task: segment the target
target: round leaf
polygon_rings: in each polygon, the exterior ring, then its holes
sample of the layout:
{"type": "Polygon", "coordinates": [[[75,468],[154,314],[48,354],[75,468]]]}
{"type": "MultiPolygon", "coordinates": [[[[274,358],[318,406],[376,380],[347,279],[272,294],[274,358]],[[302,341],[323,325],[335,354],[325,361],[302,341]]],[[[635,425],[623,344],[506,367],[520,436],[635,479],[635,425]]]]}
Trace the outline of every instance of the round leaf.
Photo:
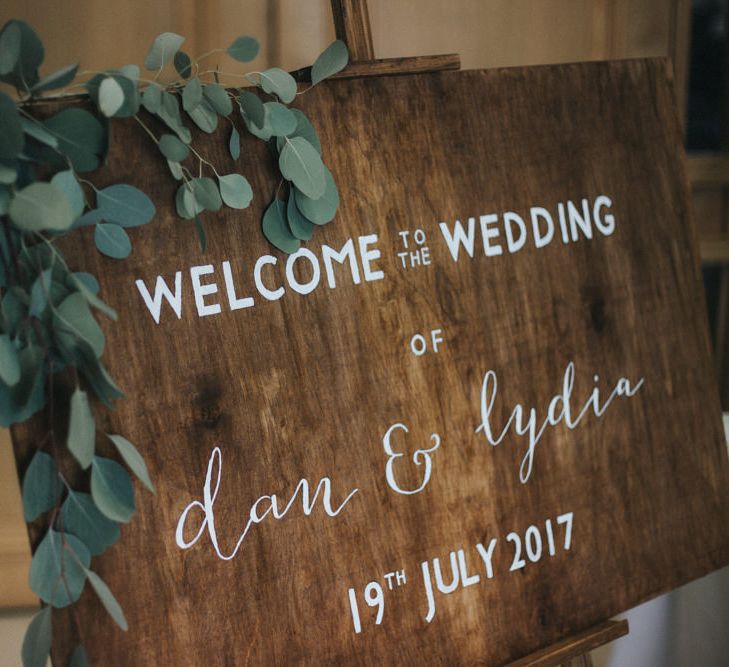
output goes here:
{"type": "Polygon", "coordinates": [[[98,97],[99,99],[99,108],[104,115],[108,117],[114,116],[124,103],[125,99],[124,92],[120,84],[113,77],[104,78],[99,87],[98,97]]]}
{"type": "Polygon", "coordinates": [[[336,40],[325,49],[315,61],[312,67],[311,74],[312,84],[315,85],[324,79],[342,70],[347,65],[349,58],[348,50],[346,44],[340,40],[336,40]]]}
{"type": "MultiPolygon", "coordinates": [[[[25,21],[14,20],[6,24],[3,32],[10,29],[13,24],[20,34],[19,54],[12,71],[5,73],[0,73],[0,80],[10,84],[21,90],[27,90],[38,82],[38,69],[44,58],[44,48],[41,41],[33,29],[25,21]]],[[[11,37],[11,46],[15,38],[11,37]]]]}
{"type": "Polygon", "coordinates": [[[22,497],[25,522],[32,522],[42,514],[53,508],[61,491],[61,482],[58,478],[56,465],[52,457],[47,453],[40,451],[36,451],[24,475],[22,487],[22,497]]]}
{"type": "Polygon", "coordinates": [[[239,96],[239,102],[242,112],[248,120],[254,123],[257,127],[262,128],[265,121],[265,108],[262,101],[257,95],[248,91],[242,91],[239,96]]]}
{"type": "Polygon", "coordinates": [[[267,112],[267,119],[273,136],[282,137],[288,136],[296,129],[297,123],[297,119],[290,109],[282,104],[275,102],[268,102],[264,105],[267,112]]]}
{"type": "Polygon", "coordinates": [[[232,111],[232,103],[230,98],[224,87],[215,83],[206,85],[203,90],[203,95],[208,102],[217,113],[222,116],[228,116],[232,111]]]}
{"type": "Polygon", "coordinates": [[[298,209],[295,200],[293,189],[289,196],[287,207],[287,219],[290,230],[295,238],[302,240],[308,240],[312,238],[315,225],[304,217],[298,209]]]}
{"type": "Polygon", "coordinates": [[[187,158],[189,154],[189,150],[187,146],[175,136],[170,134],[165,134],[160,137],[159,144],[160,150],[166,159],[177,164],[187,158]]]}
{"type": "Polygon", "coordinates": [[[204,100],[194,108],[187,111],[189,116],[200,129],[207,133],[213,133],[217,127],[218,121],[218,117],[215,111],[206,100],[204,100]]]}
{"type": "Polygon", "coordinates": [[[159,70],[168,62],[172,59],[181,46],[184,41],[184,37],[171,32],[166,32],[157,36],[151,46],[144,60],[145,67],[149,70],[159,70]]]}
{"type": "Polygon", "coordinates": [[[19,59],[21,42],[21,31],[16,21],[10,21],[4,27],[0,35],[0,75],[5,75],[13,71],[19,59]]]}
{"type": "Polygon", "coordinates": [[[51,606],[44,607],[34,615],[26,631],[23,641],[21,652],[23,667],[45,667],[47,663],[50,652],[52,640],[52,619],[51,606]]]}
{"type": "Polygon", "coordinates": [[[13,159],[20,153],[23,148],[24,142],[23,131],[19,115],[15,103],[7,94],[0,92],[0,159],[13,159]]]}
{"type": "Polygon", "coordinates": [[[203,97],[203,89],[198,77],[195,77],[188,82],[185,86],[182,93],[182,101],[184,110],[189,112],[196,108],[202,101],[203,97]]]}
{"type": "Polygon", "coordinates": [[[237,209],[244,209],[248,207],[253,197],[253,192],[249,182],[246,178],[239,174],[230,174],[219,177],[220,193],[223,202],[229,207],[237,209]]]}
{"type": "Polygon", "coordinates": [[[153,218],[156,212],[154,204],[146,194],[131,185],[123,184],[117,184],[105,188],[97,193],[97,206],[104,220],[115,223],[123,227],[134,227],[146,224],[153,218]]]}
{"type": "Polygon", "coordinates": [[[73,171],[67,170],[59,172],[53,176],[50,182],[53,186],[63,193],[67,200],[71,209],[72,216],[75,220],[82,215],[85,204],[83,192],[73,171]]]}
{"type": "Polygon", "coordinates": [[[126,523],[132,518],[135,508],[133,489],[131,480],[125,469],[117,463],[109,459],[95,456],[92,464],[91,483],[91,494],[95,504],[104,515],[114,521],[126,523]]]}
{"type": "Polygon", "coordinates": [[[92,498],[89,494],[71,491],[66,498],[61,508],[60,514],[63,525],[65,531],[80,539],[87,547],[92,556],[99,555],[118,540],[120,533],[118,524],[104,516],[95,505],[92,498]]]}
{"type": "Polygon", "coordinates": [[[4,333],[0,335],[0,378],[7,386],[13,386],[17,384],[20,379],[21,372],[18,351],[12,342],[8,334],[4,333]]]}
{"type": "Polygon", "coordinates": [[[287,72],[279,68],[270,68],[260,73],[260,85],[264,91],[270,94],[274,94],[283,102],[287,104],[293,101],[296,95],[297,89],[297,85],[295,79],[287,72]]]}
{"type": "Polygon", "coordinates": [[[335,183],[330,171],[325,167],[325,172],[326,186],[324,194],[319,199],[311,199],[297,189],[295,195],[297,207],[306,218],[312,222],[319,225],[327,224],[333,219],[339,206],[339,194],[335,183]]]}
{"type": "Polygon", "coordinates": [[[69,202],[63,193],[49,183],[41,182],[36,182],[17,192],[10,205],[9,210],[10,217],[17,227],[25,231],[37,231],[46,230],[63,231],[69,228],[74,221],[74,217],[69,202]]]}
{"type": "Polygon", "coordinates": [[[325,174],[325,168],[318,152],[304,137],[295,137],[287,139],[279,157],[279,166],[282,176],[293,183],[305,195],[313,199],[317,199],[323,195],[327,184],[325,174]]]}
{"type": "Polygon", "coordinates": [[[275,198],[266,210],[263,217],[262,225],[263,233],[272,245],[286,253],[291,254],[300,248],[300,241],[292,235],[285,218],[285,204],[281,199],[275,198]]]}
{"type": "Polygon", "coordinates": [[[203,211],[204,207],[196,200],[190,184],[182,184],[177,190],[175,202],[178,215],[185,219],[191,219],[203,211]]]}
{"type": "Polygon", "coordinates": [[[222,199],[217,184],[210,177],[194,178],[191,183],[193,193],[196,201],[207,210],[212,211],[218,211],[222,206],[222,199]]]}
{"type": "Polygon", "coordinates": [[[91,464],[94,456],[96,427],[93,413],[90,406],[87,393],[77,387],[71,397],[70,406],[70,413],[67,445],[69,450],[80,464],[83,469],[87,469],[91,464]]]}
{"type": "Polygon", "coordinates": [[[318,136],[314,128],[309,120],[304,113],[297,109],[290,109],[297,121],[296,127],[291,136],[299,136],[305,138],[321,155],[321,144],[318,136]]]}
{"type": "Polygon", "coordinates": [[[249,62],[256,58],[259,51],[259,42],[254,37],[246,36],[241,36],[236,38],[232,44],[225,50],[231,57],[240,62],[249,62]]]}
{"type": "Polygon", "coordinates": [[[156,114],[160,110],[162,102],[162,89],[156,84],[149,84],[144,90],[142,94],[142,105],[151,113],[156,114]]]}
{"type": "Polygon", "coordinates": [[[58,139],[58,149],[70,159],[76,171],[82,172],[93,171],[99,166],[99,157],[106,151],[106,130],[94,116],[86,110],[75,107],[71,107],[62,110],[45,122],[46,128],[58,139]]]}
{"type": "Polygon", "coordinates": [[[32,558],[29,576],[30,587],[44,602],[58,608],[64,607],[78,600],[82,592],[86,579],[86,569],[90,562],[90,553],[84,544],[75,536],[50,529],[38,546],[32,558]]]}
{"type": "Polygon", "coordinates": [[[95,244],[99,252],[109,257],[117,259],[124,259],[131,253],[131,242],[126,232],[121,226],[111,223],[101,223],[96,225],[94,235],[95,244]]]}
{"type": "Polygon", "coordinates": [[[74,292],[63,300],[56,310],[54,316],[54,330],[57,336],[61,337],[68,346],[75,347],[76,339],[80,339],[88,345],[96,356],[100,357],[103,352],[105,344],[105,337],[98,323],[91,313],[87,300],[81,292],[74,292]]]}
{"type": "Polygon", "coordinates": [[[188,54],[182,51],[178,51],[174,57],[174,66],[176,71],[182,78],[187,79],[191,76],[192,68],[191,60],[188,54]]]}

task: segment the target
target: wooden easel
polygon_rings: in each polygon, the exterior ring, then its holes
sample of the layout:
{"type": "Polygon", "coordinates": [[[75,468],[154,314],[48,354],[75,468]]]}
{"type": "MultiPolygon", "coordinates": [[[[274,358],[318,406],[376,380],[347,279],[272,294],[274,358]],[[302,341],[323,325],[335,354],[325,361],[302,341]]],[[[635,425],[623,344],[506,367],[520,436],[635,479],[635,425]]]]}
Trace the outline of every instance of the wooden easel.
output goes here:
{"type": "MultiPolygon", "coordinates": [[[[405,74],[411,74],[460,69],[460,56],[456,54],[432,55],[384,59],[375,59],[367,0],[331,0],[336,36],[347,44],[350,55],[350,64],[334,78],[350,78],[405,74]]],[[[629,630],[627,620],[615,621],[606,621],[594,627],[510,663],[507,667],[589,667],[593,665],[589,652],[627,634],[629,630]]],[[[293,73],[298,82],[310,80],[310,67],[293,73]]]]}

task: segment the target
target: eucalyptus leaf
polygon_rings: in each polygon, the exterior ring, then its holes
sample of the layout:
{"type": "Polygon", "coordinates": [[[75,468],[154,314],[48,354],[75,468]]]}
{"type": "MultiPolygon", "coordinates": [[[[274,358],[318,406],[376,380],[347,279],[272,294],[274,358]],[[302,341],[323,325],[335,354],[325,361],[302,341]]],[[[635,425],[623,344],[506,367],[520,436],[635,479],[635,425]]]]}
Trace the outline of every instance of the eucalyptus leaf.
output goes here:
{"type": "Polygon", "coordinates": [[[262,229],[265,236],[272,245],[286,253],[290,254],[299,249],[300,245],[299,239],[295,238],[291,232],[286,221],[285,203],[276,197],[263,214],[262,229]]]}
{"type": "Polygon", "coordinates": [[[250,36],[241,36],[236,38],[226,51],[231,57],[240,62],[249,62],[255,59],[259,51],[259,44],[258,40],[250,36]]]}
{"type": "Polygon", "coordinates": [[[285,137],[291,134],[296,129],[297,123],[297,119],[290,109],[283,105],[277,102],[268,102],[264,104],[266,110],[268,122],[271,129],[272,136],[281,137],[285,137]]]}
{"type": "Polygon", "coordinates": [[[67,447],[79,463],[83,469],[87,469],[91,464],[94,456],[96,427],[94,415],[91,410],[87,393],[79,388],[76,388],[72,395],[70,403],[70,411],[67,447]]]}
{"type": "Polygon", "coordinates": [[[184,110],[189,112],[196,108],[203,100],[203,89],[200,81],[198,77],[194,77],[188,81],[183,90],[182,95],[182,101],[184,110]]]}
{"type": "Polygon", "coordinates": [[[297,189],[295,192],[296,203],[299,210],[307,219],[316,224],[321,225],[329,223],[334,217],[339,206],[339,196],[337,188],[331,173],[328,168],[324,167],[326,185],[325,190],[323,195],[317,199],[312,199],[297,189]]]}
{"type": "Polygon", "coordinates": [[[6,332],[0,335],[0,379],[7,385],[11,387],[16,385],[20,379],[20,363],[18,351],[6,332]]]}
{"type": "Polygon", "coordinates": [[[83,645],[78,645],[74,650],[70,660],[69,667],[90,667],[90,664],[87,653],[83,645]]]}
{"type": "Polygon", "coordinates": [[[97,207],[105,221],[112,222],[122,227],[134,227],[146,224],[155,216],[156,209],[152,201],[144,192],[128,184],[116,184],[105,188],[97,192],[97,207]]]}
{"type": "Polygon", "coordinates": [[[20,120],[22,128],[25,134],[42,143],[53,148],[58,148],[58,141],[43,125],[40,121],[34,121],[21,116],[20,120]]]}
{"type": "Polygon", "coordinates": [[[297,85],[295,79],[287,72],[279,68],[274,67],[259,73],[261,88],[267,93],[274,94],[283,102],[287,104],[294,100],[297,92],[297,85]]]}
{"type": "Polygon", "coordinates": [[[155,489],[150,477],[145,463],[143,458],[134,445],[128,440],[122,436],[117,434],[107,434],[107,436],[115,446],[124,461],[132,471],[152,493],[155,493],[155,489]]]}
{"type": "Polygon", "coordinates": [[[37,93],[60,88],[68,85],[75,78],[79,65],[76,64],[65,67],[51,74],[44,77],[31,88],[32,93],[37,93]]]}
{"type": "Polygon", "coordinates": [[[156,83],[150,83],[144,90],[142,94],[142,104],[150,113],[157,114],[161,107],[162,101],[162,89],[156,83]]]}
{"type": "Polygon", "coordinates": [[[196,232],[199,241],[201,252],[205,253],[207,249],[207,238],[202,220],[198,215],[194,215],[194,220],[196,232]]]}
{"type": "Polygon", "coordinates": [[[17,192],[9,207],[9,215],[14,224],[20,229],[28,232],[45,230],[64,231],[72,225],[74,219],[71,207],[65,195],[50,183],[36,182],[17,192]]]}
{"type": "Polygon", "coordinates": [[[166,32],[157,36],[153,42],[144,60],[144,64],[147,69],[152,71],[162,69],[166,63],[170,61],[180,48],[185,38],[172,32],[166,32]]]}
{"type": "Polygon", "coordinates": [[[46,606],[41,609],[33,616],[24,636],[21,651],[21,655],[23,667],[46,667],[50,652],[52,641],[52,615],[50,606],[46,606]]]}
{"type": "Polygon", "coordinates": [[[336,40],[325,49],[314,62],[311,72],[312,85],[315,85],[326,78],[335,74],[345,68],[349,59],[349,54],[346,44],[340,40],[336,40]]]}
{"type": "Polygon", "coordinates": [[[90,553],[84,544],[77,538],[72,535],[49,529],[45,536],[36,549],[31,562],[29,577],[30,587],[43,601],[57,608],[65,607],[79,599],[86,580],[86,569],[90,562],[90,553]]]}
{"type": "Polygon", "coordinates": [[[161,94],[161,103],[156,115],[172,130],[173,130],[184,143],[189,144],[191,140],[191,134],[188,128],[183,125],[180,111],[178,97],[164,90],[161,94]]]}
{"type": "Polygon", "coordinates": [[[47,269],[39,274],[34,281],[30,293],[30,305],[28,311],[29,316],[40,317],[43,312],[46,308],[48,304],[47,294],[51,291],[52,279],[52,269],[47,269]]]}
{"type": "Polygon", "coordinates": [[[56,173],[49,183],[63,193],[69,204],[74,220],[78,219],[82,214],[85,207],[84,194],[73,171],[67,170],[56,173]]]}
{"type": "Polygon", "coordinates": [[[45,121],[45,127],[58,139],[58,149],[70,159],[76,171],[82,172],[93,171],[99,166],[99,159],[104,153],[106,149],[106,130],[98,120],[86,110],[75,107],[68,107],[45,121]]]}
{"type": "Polygon", "coordinates": [[[120,84],[113,77],[107,77],[100,83],[99,90],[99,108],[104,115],[108,117],[113,117],[123,105],[125,100],[124,92],[120,84]]]}
{"type": "Polygon", "coordinates": [[[215,111],[205,99],[199,104],[194,109],[187,111],[188,115],[201,130],[207,133],[213,133],[217,127],[218,123],[218,117],[215,111]]]}
{"type": "Polygon", "coordinates": [[[167,160],[168,167],[173,177],[177,180],[183,180],[184,174],[182,167],[178,162],[167,160]]]}
{"type": "Polygon", "coordinates": [[[22,487],[22,495],[24,519],[29,523],[35,520],[42,514],[53,509],[61,492],[62,486],[58,476],[58,471],[52,456],[42,451],[36,451],[24,475],[22,487]]]}
{"type": "Polygon", "coordinates": [[[78,287],[82,286],[89,292],[95,296],[99,294],[100,288],[98,280],[91,274],[87,272],[75,272],[69,277],[73,284],[68,286],[78,287]]]}
{"type": "Polygon", "coordinates": [[[140,76],[140,69],[138,65],[134,64],[128,64],[130,65],[125,65],[119,68],[119,72],[128,79],[136,85],[138,83],[140,76]]]}
{"type": "Polygon", "coordinates": [[[303,216],[296,205],[293,189],[289,194],[287,206],[287,219],[290,230],[294,237],[301,240],[309,240],[312,238],[315,225],[303,216]]]}
{"type": "Polygon", "coordinates": [[[265,120],[265,108],[260,98],[255,94],[245,90],[241,91],[238,99],[242,112],[246,118],[252,122],[259,128],[263,127],[265,120]]]}
{"type": "Polygon", "coordinates": [[[296,127],[291,136],[299,136],[305,138],[321,155],[321,144],[318,136],[314,128],[309,120],[304,113],[297,109],[290,109],[291,113],[296,117],[297,123],[296,127]]]}
{"type": "Polygon", "coordinates": [[[205,209],[196,199],[191,184],[185,183],[178,188],[176,195],[176,209],[179,216],[185,219],[192,219],[205,209]]]}
{"type": "Polygon", "coordinates": [[[54,331],[56,336],[64,339],[67,345],[73,346],[78,338],[89,345],[96,357],[100,357],[103,352],[105,344],[105,337],[98,323],[91,313],[87,299],[80,291],[70,294],[54,311],[54,331]]]}
{"type": "MultiPolygon", "coordinates": [[[[39,81],[38,69],[44,58],[44,46],[34,31],[26,22],[19,20],[12,20],[5,25],[3,33],[14,25],[20,34],[19,55],[12,70],[6,73],[0,73],[0,81],[10,84],[21,90],[28,90],[39,81]]],[[[11,36],[11,47],[16,38],[11,36]]]]}
{"type": "Polygon", "coordinates": [[[229,116],[232,111],[232,102],[227,92],[223,86],[216,83],[205,85],[203,90],[203,94],[205,98],[214,110],[221,116],[229,116]]]}
{"type": "Polygon", "coordinates": [[[241,152],[240,141],[240,136],[236,128],[233,126],[229,140],[229,150],[232,160],[238,160],[240,156],[241,152]]]}
{"type": "Polygon", "coordinates": [[[178,137],[170,134],[163,134],[159,140],[159,149],[168,161],[178,163],[187,158],[189,154],[189,147],[181,141],[178,137]]]}
{"type": "Polygon", "coordinates": [[[87,547],[92,556],[99,555],[117,541],[120,535],[119,525],[102,514],[89,494],[70,490],[60,510],[61,521],[65,531],[80,539],[87,547]]]}
{"type": "Polygon", "coordinates": [[[297,189],[310,198],[317,199],[323,195],[327,185],[324,165],[318,152],[307,140],[302,137],[288,137],[279,157],[279,168],[283,177],[294,183],[297,189]]]}
{"type": "Polygon", "coordinates": [[[124,228],[114,223],[100,223],[95,226],[94,239],[96,247],[102,254],[115,259],[123,259],[130,255],[132,249],[131,242],[124,228]]]}
{"type": "MultiPolygon", "coordinates": [[[[18,175],[18,162],[15,160],[4,160],[0,159],[0,184],[5,185],[10,185],[16,182],[18,175]]],[[[9,208],[9,191],[4,190],[8,197],[7,203],[9,208]]],[[[5,211],[7,213],[7,206],[5,211]]]]}
{"type": "MultiPolygon", "coordinates": [[[[37,345],[30,343],[20,350],[19,357],[21,369],[21,379],[17,384],[5,391],[0,391],[0,426],[7,427],[15,423],[24,421],[41,409],[45,404],[45,393],[46,367],[43,349],[37,345]]],[[[11,291],[9,290],[3,299],[3,311],[6,311],[6,302],[11,291]]]]}
{"type": "Polygon", "coordinates": [[[86,574],[90,583],[101,601],[106,610],[112,618],[123,631],[128,631],[128,625],[120,605],[106,584],[97,574],[92,571],[87,569],[86,574]]]}
{"type": "Polygon", "coordinates": [[[174,66],[176,71],[182,78],[187,79],[191,76],[192,70],[192,64],[189,55],[183,51],[176,51],[174,58],[174,66]]]}
{"type": "Polygon", "coordinates": [[[0,159],[13,159],[20,153],[23,148],[24,142],[23,130],[17,108],[15,103],[5,92],[0,92],[0,159]]]}
{"type": "Polygon", "coordinates": [[[13,71],[17,64],[20,56],[21,36],[21,31],[16,21],[10,21],[4,27],[0,33],[0,75],[5,75],[13,71]]]}
{"type": "Polygon", "coordinates": [[[212,211],[218,211],[222,206],[222,199],[217,184],[210,177],[193,178],[191,185],[195,200],[207,210],[212,211]]]}
{"type": "Polygon", "coordinates": [[[84,226],[95,225],[103,220],[102,212],[98,209],[91,209],[76,219],[70,229],[75,229],[84,226]]]}
{"type": "Polygon", "coordinates": [[[99,310],[112,320],[116,321],[117,317],[116,311],[96,296],[99,290],[98,283],[93,276],[89,274],[79,273],[75,273],[71,277],[72,284],[82,295],[90,305],[99,310]],[[85,280],[84,276],[89,276],[85,280]],[[93,286],[95,282],[95,289],[93,286]]]}
{"type": "Polygon", "coordinates": [[[253,197],[253,192],[249,182],[246,178],[239,174],[234,173],[219,177],[220,194],[223,201],[227,206],[237,209],[244,209],[248,207],[253,197]]]}
{"type": "Polygon", "coordinates": [[[125,469],[116,462],[106,458],[95,456],[92,463],[91,484],[91,494],[95,504],[107,518],[122,523],[127,523],[133,515],[135,508],[133,489],[131,480],[125,469]]]}

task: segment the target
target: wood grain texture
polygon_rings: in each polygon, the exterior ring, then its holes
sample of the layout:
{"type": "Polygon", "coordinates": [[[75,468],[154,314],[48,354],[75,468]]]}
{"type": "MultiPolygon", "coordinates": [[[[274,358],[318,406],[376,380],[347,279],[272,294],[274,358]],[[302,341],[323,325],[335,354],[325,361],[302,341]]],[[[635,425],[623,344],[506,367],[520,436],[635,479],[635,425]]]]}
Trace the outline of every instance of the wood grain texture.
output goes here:
{"type": "MultiPolygon", "coordinates": [[[[200,151],[222,171],[238,170],[250,179],[257,197],[249,210],[208,215],[209,250],[201,256],[191,224],[174,217],[172,183],[163,160],[133,123],[115,124],[111,156],[95,183],[132,182],[153,196],[159,212],[152,226],[133,230],[134,253],[122,263],[89,252],[90,238],[67,245],[71,266],[100,275],[103,295],[120,313],[121,323],[107,327],[109,369],[129,395],[100,417],[104,430],[124,433],[143,450],[158,490],[156,497],[137,490],[138,517],[122,530],[122,540],[94,564],[119,597],[131,625],[126,635],[114,628],[89,589],[79,608],[92,662],[107,665],[153,665],[506,663],[545,647],[729,562],[729,475],[717,393],[713,381],[695,234],[690,221],[679,122],[665,60],[650,60],[332,81],[299,98],[320,131],[327,161],[341,189],[341,212],[306,246],[319,256],[322,243],[339,249],[348,238],[377,233],[384,280],[353,285],[347,268],[337,269],[338,286],[268,302],[253,290],[251,276],[255,259],[269,252],[279,259],[265,280],[283,283],[285,257],[270,249],[259,231],[261,213],[278,186],[264,146],[246,140],[239,165],[229,162],[224,135],[201,139],[200,151]],[[603,194],[613,197],[614,235],[494,256],[451,262],[437,223],[603,194]],[[501,382],[494,420],[503,424],[516,401],[544,411],[570,359],[576,362],[575,396],[586,396],[596,372],[607,384],[622,375],[647,378],[639,394],[573,430],[557,427],[540,441],[530,482],[518,482],[524,441],[512,435],[494,449],[476,435],[482,378],[492,368],[501,382]],[[223,449],[223,478],[215,507],[221,544],[230,551],[256,498],[270,492],[288,499],[299,479],[333,478],[335,499],[356,486],[361,491],[335,520],[317,508],[308,518],[297,513],[254,527],[237,557],[226,563],[216,557],[207,536],[186,552],[175,546],[174,530],[183,507],[201,496],[206,464],[215,445],[223,449]],[[474,564],[473,545],[499,537],[493,578],[438,599],[437,614],[428,625],[419,563],[464,547],[474,564]],[[434,430],[443,435],[429,486],[418,496],[398,496],[385,484],[382,436],[389,424],[407,421],[413,443],[426,442],[434,430]],[[514,573],[504,536],[569,510],[575,513],[572,548],[514,573]],[[405,567],[410,583],[388,597],[382,626],[363,611],[363,633],[354,634],[346,590],[405,567]],[[159,326],[153,322],[133,283],[173,275],[183,271],[182,319],[166,308],[159,326]],[[222,313],[199,319],[190,286],[190,266],[212,264],[222,313]],[[418,228],[427,233],[433,265],[407,272],[399,268],[400,230],[418,228]],[[220,264],[229,259],[240,296],[255,295],[256,307],[232,312],[227,308],[220,264]],[[447,340],[440,352],[415,358],[407,349],[412,334],[441,327],[447,340]]],[[[56,664],[63,664],[77,638],[67,611],[54,614],[56,664]]],[[[26,467],[34,442],[33,425],[14,430],[19,469],[26,467]]]]}
{"type": "Polygon", "coordinates": [[[332,13],[336,36],[347,44],[352,61],[372,61],[375,57],[367,0],[331,0],[332,13]]]}

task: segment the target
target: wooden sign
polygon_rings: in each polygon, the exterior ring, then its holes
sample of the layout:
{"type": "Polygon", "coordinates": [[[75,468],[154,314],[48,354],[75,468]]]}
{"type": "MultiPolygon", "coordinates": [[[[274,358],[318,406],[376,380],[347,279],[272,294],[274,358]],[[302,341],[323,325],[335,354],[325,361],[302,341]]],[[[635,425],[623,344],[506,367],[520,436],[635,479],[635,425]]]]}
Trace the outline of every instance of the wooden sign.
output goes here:
{"type": "MultiPolygon", "coordinates": [[[[79,606],[91,660],[102,665],[357,664],[504,663],[609,618],[622,610],[729,563],[729,470],[712,370],[694,233],[690,220],[677,111],[664,61],[649,60],[332,81],[303,95],[300,104],[317,126],[341,194],[340,213],[294,256],[283,255],[265,243],[258,222],[277,185],[261,142],[248,141],[236,166],[227,158],[223,136],[203,140],[204,154],[229,172],[236,168],[251,180],[257,199],[247,212],[224,211],[208,224],[209,250],[201,255],[192,225],[173,214],[174,184],[151,144],[132,122],[118,126],[100,185],[124,180],[152,195],[159,212],[154,223],[136,232],[133,256],[121,263],[71,246],[73,263],[102,277],[102,295],[120,314],[120,323],[107,327],[110,372],[129,393],[107,417],[106,430],[123,432],[144,451],[158,495],[138,493],[139,514],[96,567],[120,599],[131,625],[126,635],[109,623],[92,592],[86,591],[79,606]]],[[[56,659],[64,660],[73,645],[73,619],[60,612],[56,659]]],[[[20,461],[27,460],[30,430],[15,432],[20,461]]]]}

